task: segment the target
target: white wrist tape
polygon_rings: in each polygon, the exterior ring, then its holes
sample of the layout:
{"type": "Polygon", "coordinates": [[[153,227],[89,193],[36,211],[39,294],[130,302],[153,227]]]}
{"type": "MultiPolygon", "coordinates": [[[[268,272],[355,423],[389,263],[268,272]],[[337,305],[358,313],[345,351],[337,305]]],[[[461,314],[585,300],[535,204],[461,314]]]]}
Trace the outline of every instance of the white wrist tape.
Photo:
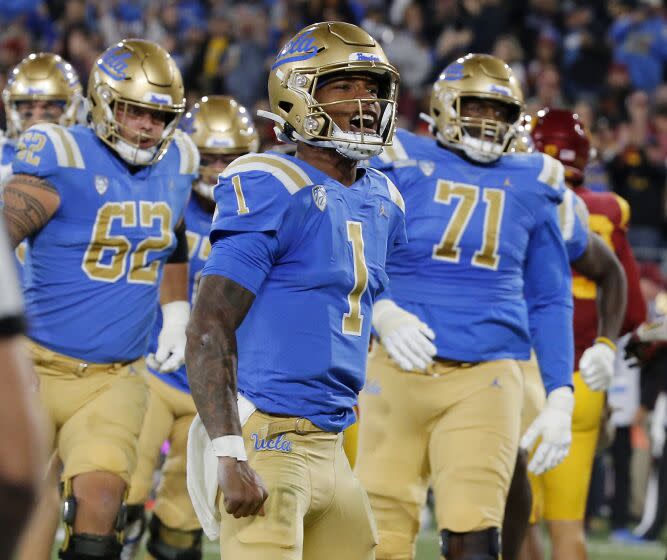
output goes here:
{"type": "Polygon", "coordinates": [[[190,303],[187,301],[177,300],[162,305],[161,308],[163,316],[163,324],[187,325],[190,313],[190,303]]]}
{"type": "Polygon", "coordinates": [[[217,457],[233,457],[240,461],[247,461],[247,456],[242,436],[232,435],[215,438],[211,441],[214,453],[217,457]]]}

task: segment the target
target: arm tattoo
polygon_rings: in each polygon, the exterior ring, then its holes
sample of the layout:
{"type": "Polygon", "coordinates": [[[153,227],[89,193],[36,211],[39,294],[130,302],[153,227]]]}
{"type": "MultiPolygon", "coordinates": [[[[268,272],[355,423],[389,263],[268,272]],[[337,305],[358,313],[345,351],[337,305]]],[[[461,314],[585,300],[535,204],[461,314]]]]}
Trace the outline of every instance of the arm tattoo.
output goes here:
{"type": "Polygon", "coordinates": [[[12,177],[4,189],[3,194],[4,209],[3,209],[12,246],[16,247],[22,240],[40,230],[48,221],[55,211],[45,208],[44,201],[36,196],[40,189],[45,192],[58,198],[58,191],[47,181],[38,177],[20,174],[12,177]],[[28,189],[20,188],[28,185],[28,189]]]}
{"type": "Polygon", "coordinates": [[[236,283],[224,277],[211,275],[202,278],[187,332],[186,363],[188,378],[192,395],[201,418],[211,438],[227,435],[242,435],[238,413],[237,400],[237,363],[236,330],[243,320],[254,300],[254,294],[236,283]]]}

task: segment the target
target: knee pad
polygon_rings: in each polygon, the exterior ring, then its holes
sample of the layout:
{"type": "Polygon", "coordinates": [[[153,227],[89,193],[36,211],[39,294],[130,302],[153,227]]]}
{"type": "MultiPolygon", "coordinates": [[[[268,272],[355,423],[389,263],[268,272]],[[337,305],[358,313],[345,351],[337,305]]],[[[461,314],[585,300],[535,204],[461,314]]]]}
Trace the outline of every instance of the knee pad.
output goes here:
{"type": "Polygon", "coordinates": [[[77,501],[72,490],[72,479],[67,479],[61,486],[61,492],[63,500],[62,511],[62,517],[65,528],[65,537],[58,557],[69,560],[86,560],[91,559],[116,560],[119,556],[122,545],[122,533],[127,521],[127,505],[122,501],[116,520],[114,530],[116,534],[109,536],[90,535],[85,533],[75,534],[73,528],[77,512],[77,501]]]}
{"type": "Polygon", "coordinates": [[[500,540],[500,533],[498,528],[489,528],[479,531],[459,533],[447,530],[442,530],[440,534],[441,552],[446,560],[450,560],[449,553],[454,558],[462,560],[498,560],[499,558],[501,545],[500,540]]]}
{"type": "Polygon", "coordinates": [[[122,547],[116,536],[101,536],[82,533],[67,536],[62,548],[59,552],[59,557],[63,560],[119,560],[122,547]]]}
{"type": "Polygon", "coordinates": [[[147,551],[157,560],[201,560],[202,556],[201,544],[202,534],[202,530],[184,531],[170,528],[164,525],[156,515],[153,515],[149,525],[149,539],[147,543],[147,551]]]}

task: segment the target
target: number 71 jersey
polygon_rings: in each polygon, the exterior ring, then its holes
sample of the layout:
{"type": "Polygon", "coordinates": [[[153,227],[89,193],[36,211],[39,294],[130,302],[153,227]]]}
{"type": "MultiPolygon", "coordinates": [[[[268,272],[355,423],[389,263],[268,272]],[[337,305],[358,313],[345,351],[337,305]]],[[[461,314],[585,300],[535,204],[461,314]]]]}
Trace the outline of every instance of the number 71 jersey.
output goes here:
{"type": "Polygon", "coordinates": [[[392,149],[370,162],[393,180],[405,200],[408,244],[398,248],[387,264],[392,299],[427,323],[436,332],[437,356],[466,361],[483,361],[506,358],[527,359],[531,348],[531,338],[524,282],[533,288],[562,275],[558,298],[569,298],[569,266],[556,212],[565,192],[561,163],[543,154],[506,155],[491,165],[477,165],[440,146],[432,139],[398,130],[392,149]]]}
{"type": "Polygon", "coordinates": [[[47,224],[30,240],[25,272],[25,294],[30,337],[54,351],[89,362],[106,363],[140,358],[147,348],[156,311],[163,266],[176,244],[174,228],[182,216],[198,166],[198,154],[190,139],[179,132],[163,159],[151,166],[139,167],[132,173],[129,167],[98,139],[92,129],[81,126],[66,128],[51,123],[33,126],[21,136],[13,165],[14,173],[40,177],[56,189],[60,198],[60,206],[47,224]]]}

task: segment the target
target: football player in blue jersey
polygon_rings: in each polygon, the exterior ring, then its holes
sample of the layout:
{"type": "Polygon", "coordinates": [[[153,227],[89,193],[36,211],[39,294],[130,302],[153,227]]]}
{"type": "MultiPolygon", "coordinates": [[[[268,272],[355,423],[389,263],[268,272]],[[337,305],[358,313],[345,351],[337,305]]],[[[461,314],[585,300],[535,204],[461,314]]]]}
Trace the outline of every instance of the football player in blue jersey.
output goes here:
{"type": "Polygon", "coordinates": [[[553,467],[567,454],[571,437],[573,343],[569,263],[556,212],[565,192],[562,164],[546,155],[503,155],[519,124],[523,102],[521,89],[508,66],[493,56],[470,54],[449,65],[434,85],[429,116],[434,139],[399,131],[397,136],[410,157],[384,167],[405,199],[409,243],[398,248],[386,264],[391,284],[374,306],[373,325],[381,342],[369,359],[367,388],[360,398],[360,448],[355,470],[369,493],[380,534],[379,559],[412,559],[420,512],[430,483],[434,490],[442,553],[447,560],[492,560],[500,557],[500,532],[508,489],[519,447],[523,381],[518,360],[529,359],[531,344],[535,347],[549,395],[543,414],[536,420],[541,442],[531,467],[538,471],[553,467]]]}
{"type": "MultiPolygon", "coordinates": [[[[12,173],[12,164],[16,151],[16,142],[20,134],[32,125],[42,122],[54,123],[69,126],[74,124],[82,101],[82,90],[78,76],[73,67],[58,55],[51,53],[33,53],[21,61],[9,74],[2,95],[7,121],[7,129],[5,135],[0,135],[0,189],[12,173]]],[[[23,243],[15,250],[19,264],[18,269],[21,276],[27,243],[23,243]]]]}
{"type": "Polygon", "coordinates": [[[358,168],[358,162],[379,153],[393,138],[398,75],[375,40],[361,29],[348,23],[328,22],[311,25],[300,31],[279,53],[269,74],[270,117],[276,122],[280,138],[297,144],[296,156],[276,153],[243,156],[227,167],[214,191],[217,207],[211,230],[211,253],[204,268],[188,332],[186,362],[192,394],[218,459],[221,557],[254,560],[371,560],[378,539],[365,491],[353,474],[342,448],[342,431],[354,422],[358,391],[363,387],[373,301],[386,288],[385,259],[395,246],[405,240],[403,201],[392,183],[379,171],[358,168]]]}
{"type": "MultiPolygon", "coordinates": [[[[162,469],[162,474],[149,527],[148,558],[159,560],[170,560],[177,557],[201,558],[201,527],[195,514],[186,486],[186,445],[189,428],[196,413],[184,365],[176,371],[164,374],[149,367],[148,381],[150,397],[139,440],[137,468],[132,476],[128,498],[128,525],[122,559],[129,560],[135,557],[144,527],[144,504],[148,498],[153,484],[153,476],[162,443],[168,439],[170,443],[170,450],[162,469]]],[[[198,280],[211,248],[208,237],[215,205],[212,192],[218,176],[236,157],[258,150],[259,138],[247,110],[232,98],[225,96],[205,96],[183,118],[182,127],[190,136],[199,151],[200,158],[199,177],[193,184],[193,192],[185,214],[189,252],[189,300],[194,301],[198,280]]],[[[149,351],[155,351],[162,322],[159,311],[149,351]]]]}
{"type": "Polygon", "coordinates": [[[89,126],[64,127],[52,124],[37,124],[21,134],[10,180],[4,191],[4,213],[13,245],[27,238],[29,245],[25,279],[26,308],[30,319],[29,346],[40,381],[40,397],[51,421],[50,440],[65,466],[62,474],[66,536],[59,556],[64,559],[100,558],[117,559],[121,551],[120,536],[124,522],[123,498],[136,462],[136,446],[145,408],[147,392],[143,377],[144,361],[159,298],[162,304],[163,325],[154,358],[161,372],[176,368],[182,363],[189,306],[187,299],[187,241],[182,217],[198,167],[198,152],[188,136],[175,129],[185,106],[181,74],[168,53],[152,42],[130,39],[110,47],[97,59],[88,83],[89,126]]]}
{"type": "MultiPolygon", "coordinates": [[[[33,53],[24,59],[9,73],[2,97],[7,118],[7,132],[0,136],[0,191],[12,172],[12,162],[15,156],[18,136],[33,124],[47,122],[69,126],[74,124],[82,101],[80,81],[73,67],[58,55],[51,53],[33,53]]],[[[52,535],[58,522],[59,496],[56,483],[61,467],[56,457],[51,460],[47,480],[54,482],[43,487],[47,494],[42,495],[40,504],[26,531],[27,537],[20,541],[17,558],[29,560],[50,558],[51,550],[50,536],[40,540],[39,535],[52,535]]],[[[23,285],[23,266],[28,243],[24,241],[15,250],[16,265],[21,285],[23,285]]]]}

